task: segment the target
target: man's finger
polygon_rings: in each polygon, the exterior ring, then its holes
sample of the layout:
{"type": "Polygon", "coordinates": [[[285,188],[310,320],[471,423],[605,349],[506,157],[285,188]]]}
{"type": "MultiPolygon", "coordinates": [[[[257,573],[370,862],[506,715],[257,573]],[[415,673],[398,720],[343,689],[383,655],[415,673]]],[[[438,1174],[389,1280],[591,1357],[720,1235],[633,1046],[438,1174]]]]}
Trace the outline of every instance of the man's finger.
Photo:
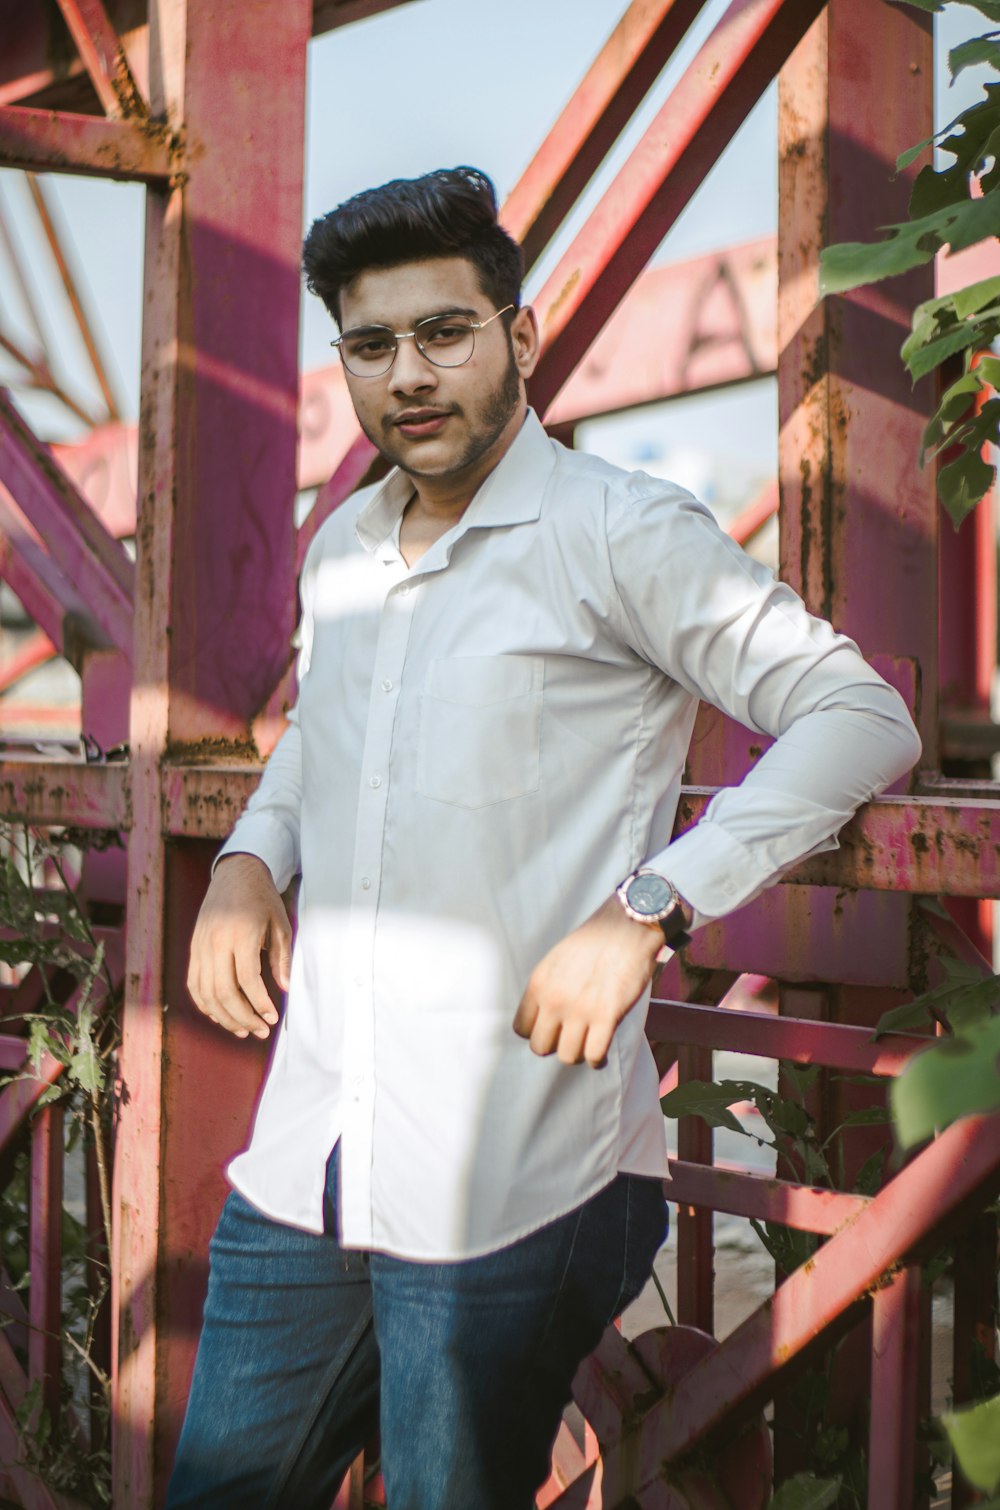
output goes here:
{"type": "Polygon", "coordinates": [[[291,937],[290,930],[277,919],[271,923],[268,956],[272,973],[276,982],[281,990],[287,992],[290,984],[290,967],[291,937]]]}
{"type": "Polygon", "coordinates": [[[514,1032],[523,1038],[530,1039],[538,1013],[537,1003],[530,999],[526,994],[519,1005],[513,1024],[514,1032]]]}
{"type": "Polygon", "coordinates": [[[567,1065],[580,1063],[584,1056],[584,1045],[587,1034],[587,1023],[563,1022],[558,1041],[557,1053],[560,1061],[567,1065]]]}
{"type": "Polygon", "coordinates": [[[583,1050],[583,1057],[592,1068],[600,1068],[605,1064],[610,1046],[617,1024],[616,1022],[598,1022],[590,1025],[587,1031],[585,1044],[583,1050]]]}
{"type": "Polygon", "coordinates": [[[242,1037],[251,1032],[260,1038],[268,1037],[269,1030],[240,989],[236,976],[234,957],[230,954],[216,959],[214,986],[211,999],[213,1007],[220,1015],[220,1024],[228,1028],[230,1022],[234,1025],[229,1030],[242,1037]]]}
{"type": "Polygon", "coordinates": [[[553,1014],[543,1015],[539,1012],[530,1035],[530,1046],[533,1052],[544,1057],[554,1052],[560,1036],[561,1024],[559,1017],[553,1014]]]}
{"type": "Polygon", "coordinates": [[[235,976],[240,989],[257,1015],[271,1025],[277,1022],[277,1012],[263,981],[260,966],[260,950],[251,946],[240,950],[235,956],[235,976]]]}

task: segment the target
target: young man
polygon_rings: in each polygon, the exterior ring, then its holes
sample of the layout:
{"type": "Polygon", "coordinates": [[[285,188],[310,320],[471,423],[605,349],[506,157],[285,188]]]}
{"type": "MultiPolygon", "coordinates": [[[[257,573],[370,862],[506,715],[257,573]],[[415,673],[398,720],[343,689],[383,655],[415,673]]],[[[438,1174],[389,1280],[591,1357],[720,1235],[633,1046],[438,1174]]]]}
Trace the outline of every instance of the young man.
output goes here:
{"type": "Polygon", "coordinates": [[[266,1037],[279,1018],[259,975],[262,949],[289,996],[249,1149],[230,1166],[233,1186],[213,1243],[205,1323],[169,1505],[327,1507],[341,1474],[378,1424],[391,1510],[529,1510],[578,1364],[645,1281],[664,1233],[665,1140],[654,1065],[642,1028],[657,953],[685,942],[687,929],[744,903],[805,854],[825,847],[855,809],[913,764],[920,745],[902,702],[855,649],[724,536],[701,505],[672,484],[619,470],[550,441],[525,399],[539,344],[534,312],[519,305],[520,252],[497,224],[492,184],[466,167],[359,194],[313,226],[304,248],[309,284],[336,319],[346,379],[362,428],[396,469],[348,502],[318,531],[303,572],[299,703],[248,808],[222,853],[193,938],[189,986],[196,1005],[229,1032],[266,1037]],[[670,844],[681,776],[699,697],[776,740],[739,787],[720,792],[697,828],[670,844]],[[295,949],[279,892],[302,874],[295,949]]]}

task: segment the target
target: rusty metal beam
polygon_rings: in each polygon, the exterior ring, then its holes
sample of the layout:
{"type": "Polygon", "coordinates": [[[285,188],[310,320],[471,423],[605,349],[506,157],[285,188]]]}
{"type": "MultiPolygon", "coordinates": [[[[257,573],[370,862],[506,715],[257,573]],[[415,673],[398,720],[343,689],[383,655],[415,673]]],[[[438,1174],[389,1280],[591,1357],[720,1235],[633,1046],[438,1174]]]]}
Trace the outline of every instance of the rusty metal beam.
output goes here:
{"type": "Polygon", "coordinates": [[[644,267],[741,124],[822,7],[819,0],[735,0],[691,65],[543,288],[537,301],[543,340],[543,354],[530,386],[533,402],[544,415],[602,326],[644,267]]]}
{"type": "Polygon", "coordinates": [[[412,0],[314,0],[312,30],[313,36],[395,9],[412,0]]]}
{"type": "Polygon", "coordinates": [[[8,105],[0,107],[0,162],[2,166],[44,172],[69,173],[156,184],[167,180],[178,169],[174,146],[165,128],[155,121],[115,120],[92,116],[8,105]]]}
{"type": "Polygon", "coordinates": [[[743,1011],[731,1011],[653,998],[645,1029],[650,1040],[695,1045],[705,1048],[789,1060],[802,1064],[816,1064],[853,1074],[898,1075],[913,1053],[927,1046],[930,1039],[914,1035],[892,1035],[874,1042],[870,1028],[743,1011]]]}
{"type": "Polygon", "coordinates": [[[0,482],[0,577],[7,582],[26,610],[48,637],[78,670],[86,649],[108,644],[103,631],[71,583],[46,552],[6,488],[0,482]]]}
{"type": "MultiPolygon", "coordinates": [[[[883,797],[865,806],[839,834],[839,848],[805,861],[781,879],[813,886],[857,888],[874,891],[904,891],[926,895],[1000,897],[1000,800],[993,795],[970,801],[957,797],[883,797]]],[[[685,830],[703,814],[714,789],[684,788],[678,815],[678,826],[685,830]]]]}
{"type": "Polygon", "coordinates": [[[859,1214],[870,1198],[816,1187],[805,1186],[759,1175],[670,1159],[670,1178],[664,1181],[664,1195],[672,1202],[780,1224],[802,1231],[831,1235],[859,1214]]]}
{"type": "Polygon", "coordinates": [[[39,825],[66,825],[113,831],[128,829],[131,821],[127,763],[94,764],[37,757],[0,758],[0,812],[7,818],[39,825]]]}
{"type": "Polygon", "coordinates": [[[73,274],[61,234],[57,229],[53,210],[42,181],[32,172],[26,175],[28,186],[41,227],[55,263],[89,360],[102,394],[109,419],[115,421],[120,420],[120,407],[114,394],[107,367],[104,361],[76,279],[73,274]]]}
{"type": "Polygon", "coordinates": [[[61,12],[103,108],[108,116],[138,117],[148,115],[147,107],[138,90],[123,48],[101,0],[57,0],[61,12]]]}
{"type": "MultiPolygon", "coordinates": [[[[41,442],[36,439],[5,393],[0,389],[0,481],[45,545],[46,551],[111,642],[129,656],[132,648],[132,602],[134,569],[121,544],[110,535],[41,442]]],[[[53,639],[49,624],[42,625],[53,639]]],[[[11,539],[11,548],[17,550],[17,542],[11,539]]]]}
{"type": "MultiPolygon", "coordinates": [[[[1000,1113],[963,1119],[927,1147],[804,1265],[793,1273],[759,1309],[634,1424],[604,1456],[603,1502],[614,1506],[661,1483],[665,1468],[706,1441],[720,1427],[731,1433],[771,1398],[781,1378],[816,1345],[849,1322],[874,1288],[887,1281],[898,1266],[912,1262],[955,1226],[975,1203],[988,1199],[1000,1180],[1000,1113]]],[[[626,1403],[635,1409],[635,1396],[626,1403]]]]}
{"type": "Polygon", "coordinates": [[[632,0],[615,28],[516,185],[503,208],[502,222],[524,249],[527,268],[534,264],[687,31],[704,7],[705,0],[632,0]]]}
{"type": "Polygon", "coordinates": [[[129,740],[131,746],[128,926],[121,1073],[126,1088],[116,1146],[114,1205],[114,1495],[128,1510],[149,1510],[162,1499],[191,1369],[205,1273],[190,1257],[203,1254],[226,1192],[222,1168],[244,1140],[264,1058],[206,1030],[185,994],[187,940],[208,879],[211,846],[164,843],[162,766],[170,753],[252,749],[251,725],[287,666],[295,615],[295,477],[305,92],[312,0],[291,0],[263,9],[234,0],[160,0],[150,38],[150,108],[191,144],[183,178],[147,194],[134,669],[129,740]]]}

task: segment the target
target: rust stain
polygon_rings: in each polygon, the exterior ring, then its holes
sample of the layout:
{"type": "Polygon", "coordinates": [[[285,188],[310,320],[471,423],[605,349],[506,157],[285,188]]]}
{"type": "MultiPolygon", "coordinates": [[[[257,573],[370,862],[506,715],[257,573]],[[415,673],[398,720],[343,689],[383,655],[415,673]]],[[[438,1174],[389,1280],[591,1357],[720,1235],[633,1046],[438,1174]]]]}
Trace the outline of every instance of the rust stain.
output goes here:
{"type": "Polygon", "coordinates": [[[544,326],[547,331],[553,323],[554,324],[561,309],[571,296],[581,279],[583,271],[578,266],[569,277],[559,294],[553,302],[546,314],[544,326]]]}

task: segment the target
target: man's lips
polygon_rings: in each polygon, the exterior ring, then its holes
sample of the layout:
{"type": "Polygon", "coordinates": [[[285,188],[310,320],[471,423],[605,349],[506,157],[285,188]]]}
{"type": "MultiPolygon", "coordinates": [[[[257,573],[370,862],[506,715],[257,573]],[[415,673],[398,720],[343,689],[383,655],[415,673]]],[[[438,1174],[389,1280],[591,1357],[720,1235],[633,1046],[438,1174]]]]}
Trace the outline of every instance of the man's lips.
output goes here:
{"type": "Polygon", "coordinates": [[[406,412],[391,421],[392,426],[400,431],[407,437],[416,439],[433,436],[439,433],[450,416],[450,411],[417,410],[406,412]]]}

